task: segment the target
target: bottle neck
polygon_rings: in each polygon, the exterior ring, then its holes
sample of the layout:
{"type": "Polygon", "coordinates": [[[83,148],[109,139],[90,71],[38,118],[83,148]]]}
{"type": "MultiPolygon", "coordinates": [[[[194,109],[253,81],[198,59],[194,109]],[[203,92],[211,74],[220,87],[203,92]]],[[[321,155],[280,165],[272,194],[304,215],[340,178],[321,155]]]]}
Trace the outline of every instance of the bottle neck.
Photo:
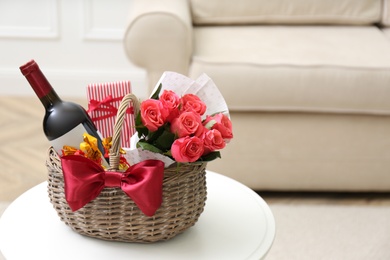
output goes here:
{"type": "Polygon", "coordinates": [[[62,101],[59,97],[54,90],[52,90],[44,96],[40,98],[39,98],[46,110],[50,110],[56,103],[62,102],[62,101]]]}
{"type": "Polygon", "coordinates": [[[56,93],[40,69],[37,63],[33,60],[20,67],[21,72],[26,78],[30,84],[36,94],[46,109],[47,110],[51,108],[54,104],[61,101],[61,100],[56,93]]]}

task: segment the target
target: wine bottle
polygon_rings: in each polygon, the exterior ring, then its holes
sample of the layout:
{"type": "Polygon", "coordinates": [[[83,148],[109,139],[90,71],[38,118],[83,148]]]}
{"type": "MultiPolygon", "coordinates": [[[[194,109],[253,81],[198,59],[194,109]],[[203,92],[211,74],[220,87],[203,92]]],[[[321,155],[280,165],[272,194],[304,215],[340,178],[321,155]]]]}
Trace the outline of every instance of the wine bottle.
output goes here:
{"type": "Polygon", "coordinates": [[[45,115],[43,121],[43,131],[50,143],[59,155],[62,155],[62,150],[64,145],[72,146],[78,148],[83,140],[84,133],[88,133],[98,139],[98,147],[103,156],[102,165],[109,166],[104,156],[104,148],[102,144],[101,138],[93,122],[83,107],[72,102],[68,102],[61,100],[44,75],[35,61],[32,60],[20,67],[21,72],[25,77],[42,103],[45,109],[45,115]]]}

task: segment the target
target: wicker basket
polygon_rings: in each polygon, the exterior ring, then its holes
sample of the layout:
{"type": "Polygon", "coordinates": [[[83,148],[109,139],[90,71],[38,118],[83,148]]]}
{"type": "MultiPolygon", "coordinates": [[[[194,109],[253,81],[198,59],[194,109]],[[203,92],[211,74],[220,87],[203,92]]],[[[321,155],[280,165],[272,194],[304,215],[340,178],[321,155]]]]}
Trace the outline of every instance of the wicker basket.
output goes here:
{"type": "MultiPolygon", "coordinates": [[[[175,164],[164,170],[163,189],[163,198],[161,206],[152,217],[145,216],[134,202],[119,188],[104,188],[98,197],[77,211],[72,212],[65,198],[63,174],[60,160],[54,149],[50,147],[46,164],[48,171],[48,191],[51,203],[62,221],[78,233],[84,235],[105,240],[129,242],[136,242],[147,243],[170,239],[194,225],[203,211],[206,199],[206,163],[181,164],[178,168],[175,164]]],[[[120,142],[119,138],[125,110],[131,100],[135,108],[139,106],[137,99],[132,94],[125,96],[118,111],[117,120],[114,130],[113,143],[113,148],[110,155],[110,167],[115,170],[118,166],[120,142]]]]}

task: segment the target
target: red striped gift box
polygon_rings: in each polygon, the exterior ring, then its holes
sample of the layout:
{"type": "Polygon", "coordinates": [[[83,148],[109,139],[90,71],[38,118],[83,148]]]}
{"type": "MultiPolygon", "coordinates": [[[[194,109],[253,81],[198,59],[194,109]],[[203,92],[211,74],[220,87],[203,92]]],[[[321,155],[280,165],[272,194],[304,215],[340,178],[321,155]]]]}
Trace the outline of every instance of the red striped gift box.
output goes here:
{"type": "MultiPolygon", "coordinates": [[[[93,84],[89,84],[87,87],[88,113],[103,137],[108,137],[112,136],[116,117],[117,110],[122,99],[126,94],[131,93],[131,86],[130,81],[122,81],[118,82],[105,83],[93,84]]],[[[129,107],[126,114],[121,137],[121,146],[125,148],[130,148],[130,137],[135,133],[134,120],[134,116],[132,107],[129,107]]]]}

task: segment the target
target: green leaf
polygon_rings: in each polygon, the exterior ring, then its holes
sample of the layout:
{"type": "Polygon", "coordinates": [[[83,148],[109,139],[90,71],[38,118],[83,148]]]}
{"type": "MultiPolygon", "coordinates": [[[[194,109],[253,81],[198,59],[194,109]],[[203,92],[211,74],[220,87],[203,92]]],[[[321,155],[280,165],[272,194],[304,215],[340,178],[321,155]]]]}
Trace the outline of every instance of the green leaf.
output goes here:
{"type": "Polygon", "coordinates": [[[212,152],[202,157],[201,158],[202,161],[211,161],[217,158],[221,158],[221,155],[219,151],[214,151],[216,152],[212,152]]]}
{"type": "Polygon", "coordinates": [[[160,84],[155,92],[151,97],[151,99],[155,99],[157,100],[159,99],[159,95],[162,88],[162,84],[160,82],[160,84]]]}
{"type": "Polygon", "coordinates": [[[142,126],[142,124],[141,113],[139,113],[136,115],[135,122],[136,127],[142,126]]]}
{"type": "Polygon", "coordinates": [[[138,114],[135,120],[135,128],[138,134],[138,137],[141,138],[143,136],[147,136],[148,134],[148,130],[142,123],[141,117],[140,114],[138,114]]]}
{"type": "Polygon", "coordinates": [[[170,129],[165,129],[165,131],[157,138],[155,143],[156,145],[156,146],[165,151],[170,150],[172,144],[175,138],[175,135],[168,130],[170,129]]]}
{"type": "Polygon", "coordinates": [[[146,150],[156,153],[162,153],[162,151],[156,147],[151,144],[147,143],[148,142],[143,142],[139,141],[137,144],[137,147],[139,147],[145,150],[146,150]]]}
{"type": "Polygon", "coordinates": [[[147,138],[148,142],[152,144],[156,143],[155,142],[161,135],[164,131],[164,127],[162,127],[158,128],[155,132],[149,132],[147,138]]]}
{"type": "Polygon", "coordinates": [[[145,137],[147,136],[149,131],[148,130],[145,126],[139,126],[141,127],[136,127],[136,131],[137,131],[139,139],[140,138],[145,137]]]}

